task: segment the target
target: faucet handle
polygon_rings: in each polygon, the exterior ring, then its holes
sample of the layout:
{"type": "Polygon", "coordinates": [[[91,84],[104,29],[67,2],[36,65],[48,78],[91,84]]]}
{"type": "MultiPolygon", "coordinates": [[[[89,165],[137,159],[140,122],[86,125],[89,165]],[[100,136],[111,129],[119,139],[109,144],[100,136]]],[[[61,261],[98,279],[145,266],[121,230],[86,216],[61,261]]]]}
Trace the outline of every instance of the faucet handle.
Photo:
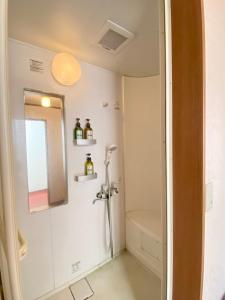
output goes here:
{"type": "Polygon", "coordinates": [[[102,192],[98,192],[96,195],[97,198],[100,199],[102,198],[102,192]]]}
{"type": "Polygon", "coordinates": [[[116,194],[120,193],[119,192],[118,188],[114,188],[115,195],[116,194]]]}
{"type": "Polygon", "coordinates": [[[95,204],[96,202],[97,201],[102,200],[102,192],[98,192],[96,195],[97,198],[93,200],[93,202],[91,203],[95,204]]]}
{"type": "Polygon", "coordinates": [[[111,185],[110,189],[112,194],[118,194],[119,193],[118,184],[114,182],[112,182],[111,185]]]}

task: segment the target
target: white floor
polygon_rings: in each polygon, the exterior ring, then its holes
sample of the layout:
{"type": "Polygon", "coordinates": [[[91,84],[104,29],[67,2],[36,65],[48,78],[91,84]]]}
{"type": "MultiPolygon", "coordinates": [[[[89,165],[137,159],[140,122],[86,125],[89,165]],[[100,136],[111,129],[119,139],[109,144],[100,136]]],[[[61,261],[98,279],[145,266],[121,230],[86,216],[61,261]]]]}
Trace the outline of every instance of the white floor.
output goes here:
{"type": "MultiPolygon", "coordinates": [[[[151,272],[146,270],[132,255],[125,251],[124,253],[112,261],[88,276],[87,279],[94,293],[95,294],[88,299],[92,300],[160,300],[161,290],[161,284],[160,279],[151,272]]],[[[74,299],[69,289],[65,289],[56,295],[49,298],[48,300],[74,300],[74,299]]]]}

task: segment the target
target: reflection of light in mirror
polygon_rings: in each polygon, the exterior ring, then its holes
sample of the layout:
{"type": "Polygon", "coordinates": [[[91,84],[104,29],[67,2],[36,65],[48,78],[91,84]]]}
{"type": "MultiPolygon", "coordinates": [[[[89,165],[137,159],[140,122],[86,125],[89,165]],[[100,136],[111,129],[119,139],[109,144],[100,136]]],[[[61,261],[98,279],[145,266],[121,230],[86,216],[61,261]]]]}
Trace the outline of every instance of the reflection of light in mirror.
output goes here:
{"type": "Polygon", "coordinates": [[[45,97],[42,97],[41,101],[41,105],[44,107],[50,107],[51,105],[51,101],[49,97],[43,96],[45,97]]]}

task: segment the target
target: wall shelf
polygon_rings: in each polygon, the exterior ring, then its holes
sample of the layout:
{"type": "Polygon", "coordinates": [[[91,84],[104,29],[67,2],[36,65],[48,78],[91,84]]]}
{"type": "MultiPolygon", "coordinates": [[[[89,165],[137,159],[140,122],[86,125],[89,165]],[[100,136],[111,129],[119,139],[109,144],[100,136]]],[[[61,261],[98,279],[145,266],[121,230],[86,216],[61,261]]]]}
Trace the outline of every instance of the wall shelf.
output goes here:
{"type": "Polygon", "coordinates": [[[95,145],[97,141],[95,140],[97,139],[78,139],[76,140],[75,138],[74,143],[74,145],[79,146],[88,146],[95,145]]]}
{"type": "Polygon", "coordinates": [[[97,173],[95,173],[91,175],[78,174],[80,175],[75,175],[74,180],[77,182],[84,182],[96,179],[97,177],[97,173]]]}

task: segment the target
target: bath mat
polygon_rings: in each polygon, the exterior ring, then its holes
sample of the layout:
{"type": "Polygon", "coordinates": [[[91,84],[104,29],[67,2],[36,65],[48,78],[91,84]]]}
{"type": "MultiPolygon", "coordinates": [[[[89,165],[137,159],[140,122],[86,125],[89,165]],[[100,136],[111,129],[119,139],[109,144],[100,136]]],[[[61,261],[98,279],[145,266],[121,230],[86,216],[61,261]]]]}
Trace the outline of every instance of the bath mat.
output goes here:
{"type": "Polygon", "coordinates": [[[71,286],[70,285],[70,290],[75,300],[85,300],[89,298],[94,294],[92,289],[91,288],[89,283],[86,278],[77,282],[71,286]]]}

